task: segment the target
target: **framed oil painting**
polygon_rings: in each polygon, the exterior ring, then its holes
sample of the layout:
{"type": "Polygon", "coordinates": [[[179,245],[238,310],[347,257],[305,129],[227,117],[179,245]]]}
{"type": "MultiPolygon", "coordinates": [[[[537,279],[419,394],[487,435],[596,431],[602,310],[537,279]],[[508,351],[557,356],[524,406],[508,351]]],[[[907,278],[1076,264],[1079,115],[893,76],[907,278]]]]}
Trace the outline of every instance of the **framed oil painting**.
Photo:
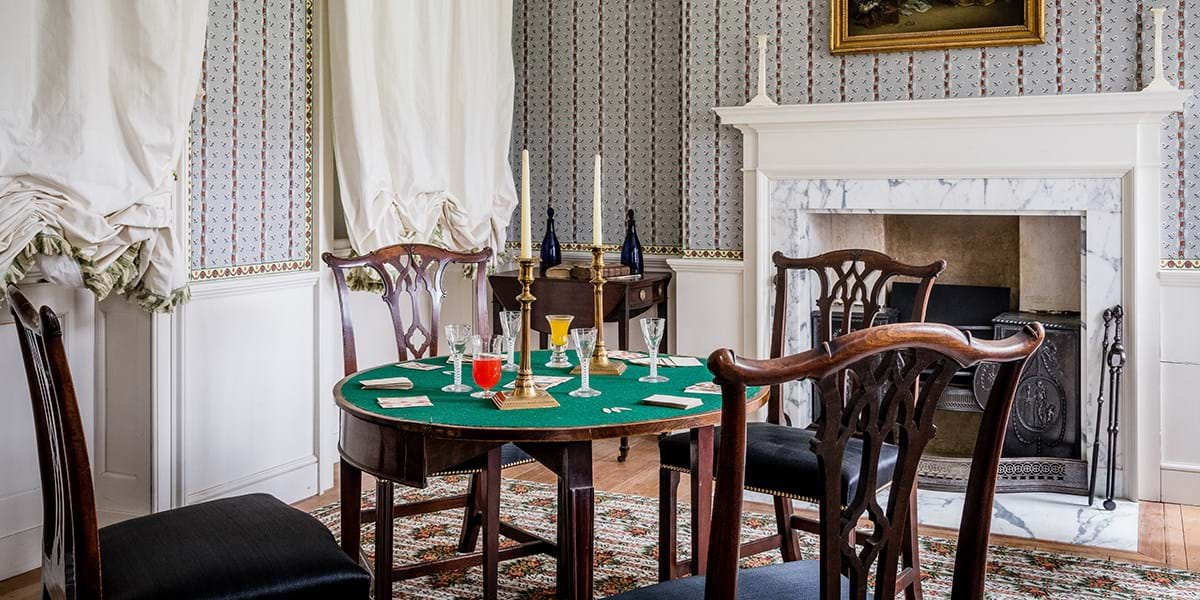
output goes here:
{"type": "Polygon", "coordinates": [[[834,54],[861,52],[959,48],[1001,45],[1036,44],[1044,41],[1044,0],[831,0],[831,49],[834,54]]]}

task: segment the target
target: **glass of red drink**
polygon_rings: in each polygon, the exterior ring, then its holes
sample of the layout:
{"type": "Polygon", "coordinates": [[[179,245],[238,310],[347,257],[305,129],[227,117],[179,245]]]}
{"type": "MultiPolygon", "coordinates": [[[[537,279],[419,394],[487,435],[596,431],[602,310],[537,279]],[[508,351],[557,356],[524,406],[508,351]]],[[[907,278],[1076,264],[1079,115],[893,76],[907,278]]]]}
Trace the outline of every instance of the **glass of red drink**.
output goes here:
{"type": "Polygon", "coordinates": [[[496,393],[491,390],[499,383],[502,371],[502,352],[504,341],[503,336],[495,336],[487,343],[476,335],[477,340],[473,340],[472,377],[474,383],[482,389],[471,394],[473,398],[490,399],[496,393]]]}

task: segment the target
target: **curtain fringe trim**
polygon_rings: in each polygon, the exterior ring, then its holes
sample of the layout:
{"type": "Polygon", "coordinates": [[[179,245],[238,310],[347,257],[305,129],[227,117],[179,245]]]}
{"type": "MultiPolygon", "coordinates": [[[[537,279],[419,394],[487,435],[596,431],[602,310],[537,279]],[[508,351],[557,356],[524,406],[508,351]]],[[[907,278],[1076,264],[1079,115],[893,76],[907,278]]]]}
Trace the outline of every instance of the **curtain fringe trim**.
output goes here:
{"type": "Polygon", "coordinates": [[[15,258],[2,279],[8,284],[17,284],[29,274],[37,255],[51,255],[68,256],[79,266],[84,286],[95,294],[97,300],[102,300],[112,293],[122,295],[141,308],[150,312],[169,312],[190,299],[190,290],[185,286],[165,295],[148,290],[139,281],[139,270],[138,265],[141,243],[130,246],[108,268],[102,268],[87,258],[62,237],[48,233],[40,233],[15,258]]]}

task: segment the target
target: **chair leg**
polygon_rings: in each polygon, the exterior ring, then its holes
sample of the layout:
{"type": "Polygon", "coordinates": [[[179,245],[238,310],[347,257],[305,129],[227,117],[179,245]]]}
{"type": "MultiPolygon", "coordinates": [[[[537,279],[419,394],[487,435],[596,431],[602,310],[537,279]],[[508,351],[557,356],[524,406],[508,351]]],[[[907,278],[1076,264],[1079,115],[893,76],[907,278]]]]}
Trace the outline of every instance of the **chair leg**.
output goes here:
{"type": "Polygon", "coordinates": [[[482,507],[482,521],[484,539],[483,548],[483,560],[484,596],[485,600],[496,600],[498,596],[498,576],[500,521],[499,515],[501,468],[501,451],[498,446],[487,454],[487,464],[481,484],[483,498],[482,507]]]}
{"type": "Polygon", "coordinates": [[[677,494],[680,481],[680,475],[677,471],[660,468],[659,487],[659,513],[660,517],[659,530],[659,582],[674,579],[675,567],[677,560],[677,494]]]}
{"type": "Polygon", "coordinates": [[[774,506],[777,524],[777,530],[780,536],[780,549],[783,562],[792,562],[801,559],[797,537],[791,525],[791,519],[793,512],[793,507],[791,499],[779,496],[774,496],[774,506]]]}
{"type": "Polygon", "coordinates": [[[362,472],[344,460],[340,460],[340,492],[341,504],[339,509],[341,521],[341,542],[343,550],[357,564],[360,560],[361,520],[362,472]]]}
{"type": "Polygon", "coordinates": [[[908,520],[906,528],[906,539],[902,549],[902,566],[912,571],[911,584],[904,589],[905,600],[923,600],[920,561],[920,551],[918,535],[917,489],[914,485],[914,487],[910,501],[908,520]]]}
{"type": "Polygon", "coordinates": [[[392,482],[379,478],[376,485],[375,552],[375,598],[391,598],[392,594],[393,566],[392,556],[393,552],[393,541],[394,487],[392,482]]]}
{"type": "Polygon", "coordinates": [[[482,473],[475,473],[471,475],[467,493],[468,498],[464,513],[458,548],[458,552],[463,553],[473,552],[476,547],[481,526],[484,506],[485,490],[482,473]]]}

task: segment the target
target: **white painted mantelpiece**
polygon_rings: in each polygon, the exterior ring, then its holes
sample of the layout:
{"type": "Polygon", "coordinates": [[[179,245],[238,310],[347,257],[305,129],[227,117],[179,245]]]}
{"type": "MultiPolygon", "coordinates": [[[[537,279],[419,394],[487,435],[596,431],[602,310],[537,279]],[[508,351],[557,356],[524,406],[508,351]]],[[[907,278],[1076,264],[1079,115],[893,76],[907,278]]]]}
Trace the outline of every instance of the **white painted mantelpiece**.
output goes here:
{"type": "Polygon", "coordinates": [[[1131,360],[1126,370],[1122,430],[1124,456],[1134,458],[1124,470],[1123,488],[1130,497],[1157,500],[1161,497],[1162,440],[1161,385],[1160,256],[1161,122],[1167,115],[1180,111],[1191,92],[1184,89],[1124,93],[949,99],[806,105],[724,107],[715,109],[723,124],[737,127],[743,134],[744,235],[743,348],[752,354],[767,356],[770,326],[770,203],[774,183],[791,180],[973,179],[1082,179],[1115,178],[1122,179],[1122,296],[1127,315],[1126,344],[1131,360]]]}

